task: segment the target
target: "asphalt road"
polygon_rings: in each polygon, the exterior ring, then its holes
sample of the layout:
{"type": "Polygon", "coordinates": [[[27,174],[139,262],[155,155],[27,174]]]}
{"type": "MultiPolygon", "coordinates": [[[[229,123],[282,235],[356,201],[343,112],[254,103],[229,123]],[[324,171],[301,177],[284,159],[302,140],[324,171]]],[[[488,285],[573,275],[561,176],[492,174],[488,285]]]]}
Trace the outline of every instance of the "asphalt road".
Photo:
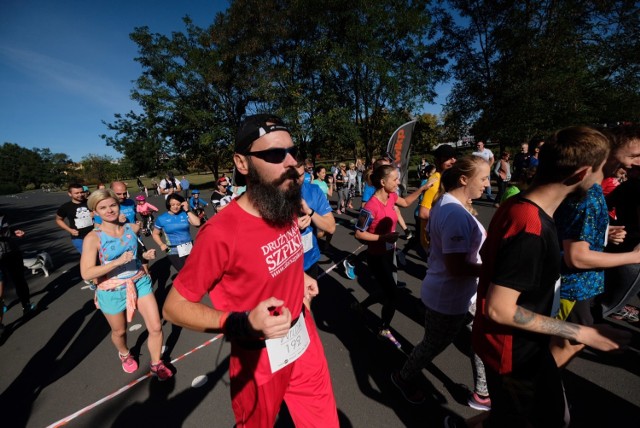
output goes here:
{"type": "MultiPolygon", "coordinates": [[[[6,330],[0,341],[0,405],[3,427],[40,427],[63,424],[73,427],[119,427],[142,426],[171,427],[232,427],[234,423],[229,399],[228,359],[229,345],[218,336],[192,332],[164,323],[165,357],[172,362],[178,373],[173,379],[161,383],[146,376],[149,360],[143,319],[137,314],[129,328],[129,345],[139,354],[140,369],[131,375],[123,372],[109,336],[109,328],[102,314],[94,308],[92,292],[86,288],[79,275],[78,258],[66,234],[54,222],[56,208],[68,199],[66,193],[28,192],[20,195],[0,197],[0,210],[8,212],[26,233],[21,246],[24,251],[48,251],[54,259],[55,268],[49,277],[27,272],[33,302],[39,304],[35,316],[24,318],[12,286],[6,286],[5,296],[9,309],[5,317],[6,330]]],[[[392,326],[403,345],[402,351],[376,338],[374,331],[381,306],[375,305],[361,317],[349,310],[350,304],[367,296],[373,282],[364,265],[356,262],[357,280],[348,280],[341,263],[345,257],[362,252],[365,248],[354,239],[351,223],[354,213],[337,216],[339,225],[332,243],[337,249],[330,257],[323,256],[321,267],[327,272],[319,279],[320,295],[313,301],[313,315],[318,326],[330,367],[342,427],[440,427],[445,415],[453,413],[466,417],[479,413],[466,406],[466,388],[472,385],[471,367],[463,335],[424,370],[423,387],[430,392],[430,399],[420,407],[407,403],[390,381],[390,372],[400,366],[423,334],[419,288],[427,267],[412,251],[407,259],[407,266],[399,272],[399,279],[406,283],[392,326]]],[[[566,390],[572,409],[572,426],[638,426],[640,419],[640,330],[627,323],[610,321],[634,333],[633,346],[622,355],[602,355],[587,351],[573,361],[564,374],[566,390]]],[[[161,306],[175,274],[167,259],[161,258],[151,264],[155,293],[161,306]]],[[[484,203],[478,203],[479,218],[486,225],[495,209],[484,203]]],[[[276,426],[293,426],[284,407],[276,426]]],[[[164,201],[159,197],[151,197],[150,202],[164,210],[164,201]]],[[[412,208],[403,210],[407,223],[413,225],[412,208]]],[[[151,238],[144,238],[149,248],[156,248],[151,238]]]]}

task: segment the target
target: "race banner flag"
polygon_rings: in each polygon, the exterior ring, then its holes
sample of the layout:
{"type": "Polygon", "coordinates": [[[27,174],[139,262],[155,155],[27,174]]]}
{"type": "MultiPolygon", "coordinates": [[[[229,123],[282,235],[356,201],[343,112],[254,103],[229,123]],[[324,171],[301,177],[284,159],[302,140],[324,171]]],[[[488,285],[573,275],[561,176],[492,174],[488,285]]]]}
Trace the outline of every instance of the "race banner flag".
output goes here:
{"type": "Polygon", "coordinates": [[[399,168],[400,176],[400,182],[404,189],[407,189],[408,179],[408,175],[410,148],[411,141],[414,128],[417,121],[413,120],[402,125],[394,132],[389,141],[387,149],[387,153],[395,167],[399,168]]]}

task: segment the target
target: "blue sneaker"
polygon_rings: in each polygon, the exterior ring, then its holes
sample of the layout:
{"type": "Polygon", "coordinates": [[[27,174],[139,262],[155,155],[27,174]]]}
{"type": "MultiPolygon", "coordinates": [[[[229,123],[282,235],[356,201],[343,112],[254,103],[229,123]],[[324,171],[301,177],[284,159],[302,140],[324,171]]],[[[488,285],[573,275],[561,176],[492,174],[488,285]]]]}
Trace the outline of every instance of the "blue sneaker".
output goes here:
{"type": "Polygon", "coordinates": [[[346,275],[349,279],[353,280],[356,279],[355,268],[354,266],[349,263],[347,259],[346,258],[343,262],[343,267],[344,265],[346,275]]]}

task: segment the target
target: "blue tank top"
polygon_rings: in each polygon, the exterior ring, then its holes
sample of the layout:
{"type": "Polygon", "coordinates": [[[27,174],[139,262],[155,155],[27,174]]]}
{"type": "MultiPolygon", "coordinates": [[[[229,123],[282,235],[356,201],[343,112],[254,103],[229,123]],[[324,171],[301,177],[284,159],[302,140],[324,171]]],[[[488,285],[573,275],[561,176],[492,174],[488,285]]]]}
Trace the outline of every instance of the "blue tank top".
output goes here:
{"type": "Polygon", "coordinates": [[[125,224],[122,237],[114,237],[107,234],[98,228],[94,229],[100,239],[99,259],[102,265],[108,264],[119,258],[125,251],[132,251],[134,255],[133,259],[125,265],[120,266],[109,273],[107,277],[111,278],[116,277],[120,279],[125,279],[133,276],[140,270],[141,263],[137,256],[138,242],[135,234],[129,224],[125,224]]]}

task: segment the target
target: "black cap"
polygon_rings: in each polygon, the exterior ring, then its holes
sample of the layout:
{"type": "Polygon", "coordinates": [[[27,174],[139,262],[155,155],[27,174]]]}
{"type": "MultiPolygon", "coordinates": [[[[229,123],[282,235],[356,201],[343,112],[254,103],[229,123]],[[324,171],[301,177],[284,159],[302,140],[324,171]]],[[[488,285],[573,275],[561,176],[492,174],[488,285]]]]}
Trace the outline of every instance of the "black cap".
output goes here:
{"type": "Polygon", "coordinates": [[[236,136],[235,147],[235,153],[244,154],[248,153],[250,147],[253,142],[266,134],[277,131],[283,131],[291,133],[281,118],[271,114],[257,114],[255,115],[247,116],[241,123],[236,136]]]}
{"type": "MultiPolygon", "coordinates": [[[[284,131],[290,134],[289,130],[281,118],[272,114],[256,114],[247,117],[242,121],[237,131],[234,152],[240,154],[247,154],[253,142],[266,134],[277,131],[284,131]]],[[[233,181],[236,186],[243,186],[246,184],[245,176],[240,173],[234,167],[233,174],[233,181]]]]}
{"type": "Polygon", "coordinates": [[[451,146],[447,144],[441,144],[433,153],[434,157],[438,159],[447,159],[454,158],[456,157],[456,153],[455,149],[451,146]]]}

